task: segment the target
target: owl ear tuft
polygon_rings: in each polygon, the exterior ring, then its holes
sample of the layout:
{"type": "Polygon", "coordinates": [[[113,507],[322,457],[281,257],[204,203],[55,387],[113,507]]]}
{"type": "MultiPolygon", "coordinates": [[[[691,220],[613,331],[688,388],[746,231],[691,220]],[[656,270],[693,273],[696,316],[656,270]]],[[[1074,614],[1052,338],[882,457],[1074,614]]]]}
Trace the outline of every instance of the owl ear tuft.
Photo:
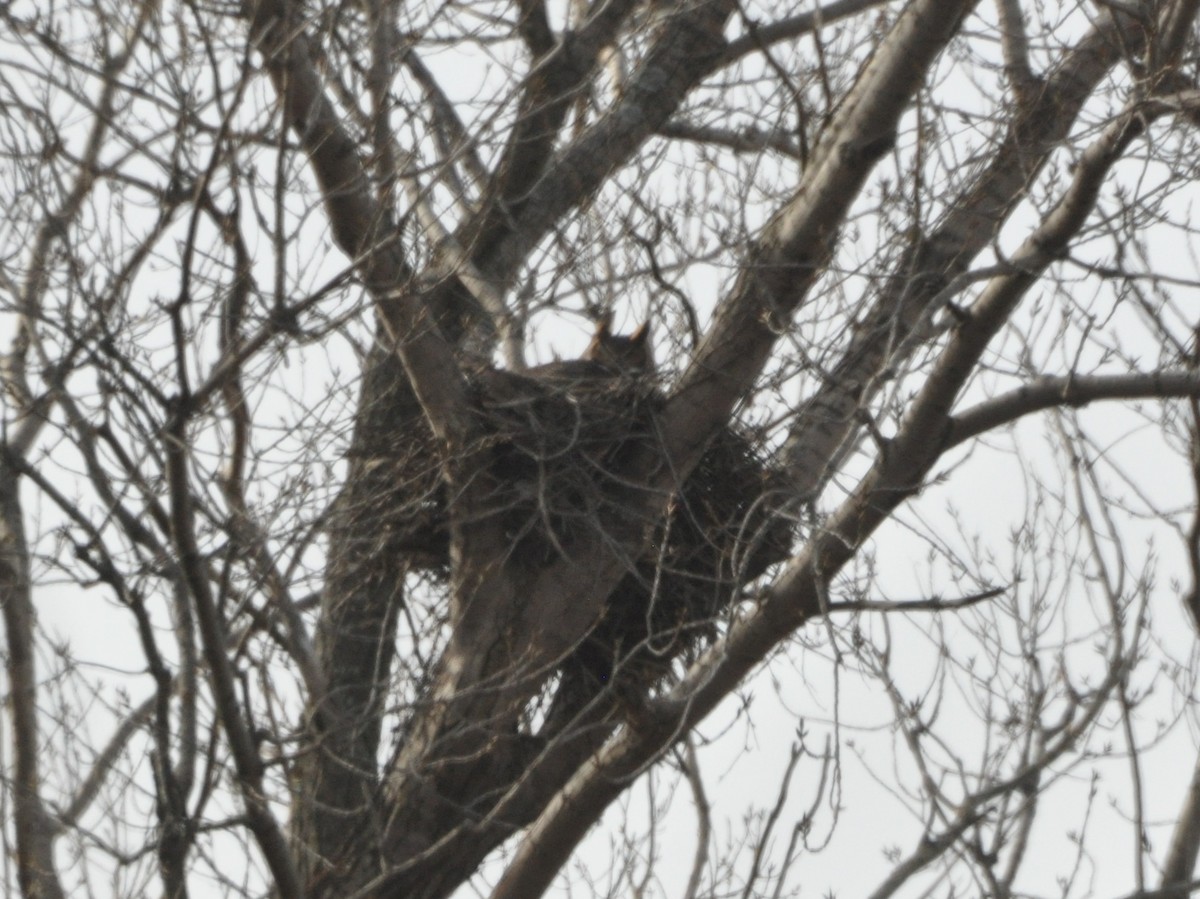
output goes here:
{"type": "Polygon", "coordinates": [[[630,335],[629,340],[634,344],[639,346],[647,343],[650,335],[650,324],[647,320],[630,335]]]}

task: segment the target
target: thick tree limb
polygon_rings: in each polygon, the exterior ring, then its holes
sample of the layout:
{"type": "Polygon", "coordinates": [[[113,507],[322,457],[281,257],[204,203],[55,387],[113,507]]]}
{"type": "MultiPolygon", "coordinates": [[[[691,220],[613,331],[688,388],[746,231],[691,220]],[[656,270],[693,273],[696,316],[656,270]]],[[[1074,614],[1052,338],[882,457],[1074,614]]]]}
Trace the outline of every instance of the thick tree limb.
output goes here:
{"type": "Polygon", "coordinates": [[[801,303],[831,257],[841,221],[876,162],[893,144],[898,119],[919,87],[926,67],[947,41],[970,3],[914,3],[903,14],[851,91],[807,171],[794,199],[778,212],[752,248],[730,296],[721,301],[715,321],[667,407],[664,424],[670,458],[685,473],[709,437],[761,372],[781,326],[801,303]]]}
{"type": "Polygon", "coordinates": [[[498,845],[532,822],[587,759],[600,749],[616,727],[618,700],[609,690],[563,721],[549,723],[533,745],[541,748],[533,758],[498,739],[487,748],[487,762],[471,772],[473,790],[480,796],[496,795],[501,798],[485,811],[454,808],[454,825],[448,829],[437,818],[448,797],[431,795],[429,804],[409,802],[397,807],[392,829],[396,835],[406,834],[411,841],[400,861],[364,887],[355,896],[415,899],[449,896],[462,881],[464,870],[472,870],[498,845]],[[439,835],[435,842],[421,841],[418,827],[439,835]]]}
{"type": "MultiPolygon", "coordinates": [[[[1194,768],[1190,784],[1177,817],[1168,852],[1162,871],[1163,896],[1169,899],[1184,899],[1191,891],[1185,884],[1194,877],[1197,859],[1200,854],[1200,757],[1194,768]]],[[[1189,441],[1189,457],[1192,486],[1197,498],[1186,536],[1187,559],[1192,581],[1182,598],[1191,618],[1196,635],[1200,638],[1200,398],[1194,398],[1190,404],[1189,441]]]]}
{"type": "Polygon", "coordinates": [[[1111,400],[1184,398],[1200,396],[1200,373],[1192,370],[1111,375],[1041,377],[1013,391],[983,402],[953,417],[946,440],[947,449],[994,429],[1014,422],[1024,416],[1050,408],[1069,406],[1079,407],[1100,401],[1111,400]]]}
{"type": "Polygon", "coordinates": [[[1200,761],[1198,761],[1177,817],[1167,857],[1163,867],[1161,880],[1162,886],[1161,895],[1166,899],[1186,899],[1195,885],[1193,881],[1197,859],[1200,854],[1200,761]]]}
{"type": "Polygon", "coordinates": [[[37,705],[37,681],[34,653],[34,618],[29,551],[24,532],[24,518],[19,496],[20,480],[9,461],[7,448],[0,446],[0,607],[3,613],[6,641],[6,672],[9,684],[14,758],[13,785],[14,823],[17,851],[16,866],[18,879],[23,895],[29,899],[61,899],[65,895],[58,879],[54,856],[54,839],[57,828],[41,800],[42,780],[39,758],[41,752],[37,705]]]}

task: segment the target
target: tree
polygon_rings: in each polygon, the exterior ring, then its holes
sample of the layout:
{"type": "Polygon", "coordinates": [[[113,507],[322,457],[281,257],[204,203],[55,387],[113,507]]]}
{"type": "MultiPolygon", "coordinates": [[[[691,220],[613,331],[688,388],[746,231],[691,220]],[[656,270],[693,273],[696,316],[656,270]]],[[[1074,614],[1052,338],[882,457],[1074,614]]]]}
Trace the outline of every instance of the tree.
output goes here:
{"type": "Polygon", "coordinates": [[[687,785],[696,806],[696,862],[675,879],[634,836],[679,828],[630,805],[611,893],[789,895],[840,812],[841,783],[874,774],[915,823],[873,896],[920,884],[943,896],[1050,889],[1030,859],[1040,841],[1077,827],[1062,894],[1085,892],[1095,792],[1072,805],[1071,779],[1108,760],[1121,764],[1128,859],[1111,894],[1186,896],[1200,845],[1200,782],[1152,787],[1155,747],[1195,748],[1193,631],[1179,648],[1176,606],[1200,629],[1200,402],[1191,203],[1200,109],[1193,0],[1088,3],[838,0],[797,13],[786,3],[571,3],[146,3],[3,4],[5,402],[0,463],[0,575],[9,715],[4,786],[13,886],[29,897],[105,894],[445,897],[468,887],[499,899],[546,895],[600,818],[638,782],[687,785]],[[722,849],[700,761],[738,738],[711,723],[743,700],[752,726],[773,734],[749,694],[811,667],[814,696],[769,806],[722,849]],[[854,712],[883,708],[903,761],[884,773],[850,753],[854,712]],[[654,366],[621,364],[647,335],[653,334],[654,366]],[[787,797],[797,775],[812,789],[803,813],[787,797]],[[590,359],[571,359],[596,327],[590,359]]]}

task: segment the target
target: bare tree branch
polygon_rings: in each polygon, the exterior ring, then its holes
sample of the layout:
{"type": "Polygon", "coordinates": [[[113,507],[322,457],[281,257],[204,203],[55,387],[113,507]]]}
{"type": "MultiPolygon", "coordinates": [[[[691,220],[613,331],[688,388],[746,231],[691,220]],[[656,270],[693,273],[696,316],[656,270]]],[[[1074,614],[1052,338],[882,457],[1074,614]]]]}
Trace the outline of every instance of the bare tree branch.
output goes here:
{"type": "Polygon", "coordinates": [[[294,6],[286,0],[263,0],[252,5],[251,36],[264,56],[275,87],[284,105],[286,121],[303,142],[324,194],[333,233],[344,252],[362,268],[362,277],[371,292],[407,373],[436,434],[460,446],[471,429],[465,417],[465,386],[450,349],[420,293],[410,292],[414,275],[404,261],[390,210],[380,209],[373,201],[355,143],[344,130],[308,54],[306,37],[297,28],[302,20],[294,6]]]}
{"type": "Polygon", "coordinates": [[[53,899],[66,896],[58,878],[54,855],[55,826],[41,799],[43,781],[39,763],[39,718],[37,712],[37,679],[34,654],[34,612],[31,591],[29,550],[24,533],[24,515],[18,495],[20,480],[10,465],[8,449],[4,446],[0,455],[0,606],[3,610],[6,639],[6,671],[9,684],[14,746],[14,822],[17,844],[17,875],[24,896],[53,899]]]}
{"type": "Polygon", "coordinates": [[[1017,389],[979,404],[953,417],[946,448],[957,445],[992,430],[1014,422],[1027,415],[1054,407],[1080,407],[1101,401],[1123,399],[1151,399],[1195,397],[1200,394],[1200,376],[1193,370],[1108,376],[1047,376],[1038,378],[1017,389]]]}

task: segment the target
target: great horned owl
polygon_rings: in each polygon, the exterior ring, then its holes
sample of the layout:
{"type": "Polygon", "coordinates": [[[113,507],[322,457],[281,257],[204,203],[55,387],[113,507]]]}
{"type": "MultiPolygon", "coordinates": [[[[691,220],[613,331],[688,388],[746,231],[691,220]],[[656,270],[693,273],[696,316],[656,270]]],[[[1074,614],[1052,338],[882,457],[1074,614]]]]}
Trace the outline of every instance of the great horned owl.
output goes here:
{"type": "Polygon", "coordinates": [[[630,335],[616,335],[611,332],[611,317],[607,316],[599,322],[597,329],[582,358],[597,363],[620,374],[638,376],[652,374],[655,366],[648,322],[643,324],[630,335]]]}

